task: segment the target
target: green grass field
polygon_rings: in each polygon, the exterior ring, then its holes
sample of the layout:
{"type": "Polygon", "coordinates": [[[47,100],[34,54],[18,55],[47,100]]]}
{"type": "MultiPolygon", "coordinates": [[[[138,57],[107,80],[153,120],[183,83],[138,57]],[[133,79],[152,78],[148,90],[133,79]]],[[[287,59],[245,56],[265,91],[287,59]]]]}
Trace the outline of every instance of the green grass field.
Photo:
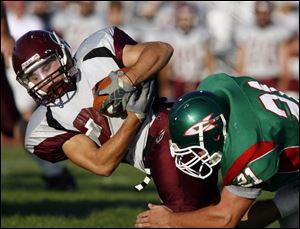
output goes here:
{"type": "MultiPolygon", "coordinates": [[[[41,171],[35,162],[20,148],[8,148],[1,145],[1,228],[56,228],[60,227],[67,228],[75,227],[80,228],[118,228],[134,227],[136,215],[147,208],[147,202],[159,203],[159,199],[152,182],[141,192],[134,191],[133,186],[140,182],[144,179],[144,174],[133,168],[127,165],[121,165],[111,177],[100,177],[83,170],[68,162],[66,164],[76,178],[79,188],[78,190],[73,192],[45,191],[41,177],[41,171]]],[[[262,198],[270,198],[270,193],[263,193],[262,198]]],[[[278,228],[278,222],[268,226],[272,228],[278,228]]]]}

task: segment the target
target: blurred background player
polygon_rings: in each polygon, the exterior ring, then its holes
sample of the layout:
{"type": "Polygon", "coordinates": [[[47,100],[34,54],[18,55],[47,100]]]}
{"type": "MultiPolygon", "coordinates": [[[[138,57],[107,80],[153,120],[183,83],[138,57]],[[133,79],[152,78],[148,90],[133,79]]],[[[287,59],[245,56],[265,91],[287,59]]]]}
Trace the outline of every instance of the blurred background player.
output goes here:
{"type": "Polygon", "coordinates": [[[83,39],[84,39],[91,34],[101,28],[105,27],[104,20],[104,15],[99,14],[96,10],[96,2],[92,1],[80,1],[76,2],[72,2],[68,7],[72,7],[72,11],[65,11],[71,13],[66,19],[67,21],[65,23],[65,19],[59,20],[53,25],[53,30],[57,32],[65,39],[67,40],[71,47],[73,52],[77,50],[79,46],[83,39]],[[61,27],[60,23],[66,26],[61,27]]]}
{"type": "MultiPolygon", "coordinates": [[[[248,1],[242,2],[198,1],[200,2],[187,2],[185,3],[192,4],[196,12],[196,16],[199,20],[196,24],[204,25],[209,32],[209,42],[214,61],[214,72],[225,72],[229,74],[237,75],[241,73],[246,74],[245,63],[243,68],[238,67],[241,63],[236,63],[236,60],[247,61],[242,58],[235,58],[237,48],[243,46],[240,37],[248,37],[243,35],[244,31],[240,32],[236,29],[242,27],[251,29],[258,27],[255,22],[255,7],[256,3],[248,1]],[[243,69],[235,72],[238,68],[243,69]]],[[[176,21],[174,16],[177,6],[185,2],[177,1],[161,1],[131,2],[126,1],[113,3],[108,1],[94,2],[93,14],[98,21],[104,26],[118,24],[122,19],[121,26],[134,38],[138,41],[160,40],[167,34],[167,30],[175,28],[176,21]]],[[[33,14],[37,15],[41,18],[48,28],[56,31],[70,43],[74,42],[69,40],[64,36],[71,36],[62,33],[74,26],[82,30],[89,27],[94,23],[91,16],[87,16],[83,17],[82,21],[89,20],[89,26],[82,26],[80,13],[81,3],[70,1],[46,2],[37,2],[29,1],[25,3],[28,5],[27,14],[33,14]]],[[[295,16],[296,28],[299,24],[299,2],[295,1],[277,1],[272,3],[273,7],[271,18],[272,24],[282,28],[283,33],[278,33],[274,34],[275,39],[281,39],[282,34],[288,34],[291,26],[294,22],[290,24],[291,15],[295,16]]],[[[295,85],[289,81],[297,78],[294,73],[296,69],[296,65],[291,62],[285,64],[282,60],[280,66],[288,66],[281,73],[287,72],[283,78],[280,72],[280,80],[277,80],[283,91],[289,85],[295,85]]],[[[285,57],[280,52],[276,52],[273,59],[285,59],[290,55],[286,52],[285,57]]],[[[70,38],[79,43],[81,39],[81,34],[77,34],[70,38]]],[[[172,90],[165,89],[161,94],[168,95],[172,90]]],[[[162,77],[162,83],[169,82],[162,77]]],[[[162,88],[167,88],[167,86],[162,86],[162,88]]],[[[294,93],[295,97],[299,93],[294,93]]]]}
{"type": "MultiPolygon", "coordinates": [[[[24,29],[30,27],[34,28],[41,26],[39,19],[33,16],[25,14],[25,2],[12,2],[10,6],[14,14],[9,17],[12,21],[10,27],[7,19],[5,7],[1,0],[1,118],[1,141],[4,140],[4,143],[19,144],[24,145],[24,140],[27,123],[36,105],[20,85],[16,84],[13,76],[11,76],[13,70],[11,64],[11,55],[15,39],[19,37],[18,33],[24,29]],[[11,78],[13,80],[7,80],[11,78]]],[[[76,188],[76,184],[74,179],[67,168],[61,163],[56,164],[50,163],[30,154],[29,155],[38,165],[42,172],[42,178],[45,183],[45,188],[48,190],[72,190],[76,188]]]]}
{"type": "Polygon", "coordinates": [[[121,1],[109,1],[107,6],[107,10],[105,20],[106,26],[116,26],[121,29],[125,31],[126,31],[127,34],[138,42],[142,41],[141,40],[141,34],[140,30],[136,27],[135,23],[130,23],[129,20],[131,19],[126,13],[126,11],[128,7],[125,2],[121,1]]]}
{"type": "Polygon", "coordinates": [[[197,6],[192,3],[179,3],[176,5],[172,5],[175,7],[174,14],[175,22],[174,27],[170,27],[166,29],[164,40],[170,43],[174,48],[174,53],[169,65],[165,68],[160,77],[160,95],[170,98],[172,100],[176,100],[185,93],[196,89],[206,73],[209,74],[214,71],[214,61],[210,46],[210,35],[208,30],[199,23],[199,11],[197,10],[197,6]]]}
{"type": "Polygon", "coordinates": [[[274,20],[272,16],[274,8],[274,4],[269,1],[257,1],[255,4],[255,24],[248,27],[246,25],[238,31],[237,36],[238,52],[237,56],[236,71],[238,75],[250,75],[262,83],[286,92],[288,84],[289,79],[287,62],[285,61],[287,57],[287,41],[290,35],[291,35],[289,31],[285,29],[279,24],[274,22],[274,20]]]}

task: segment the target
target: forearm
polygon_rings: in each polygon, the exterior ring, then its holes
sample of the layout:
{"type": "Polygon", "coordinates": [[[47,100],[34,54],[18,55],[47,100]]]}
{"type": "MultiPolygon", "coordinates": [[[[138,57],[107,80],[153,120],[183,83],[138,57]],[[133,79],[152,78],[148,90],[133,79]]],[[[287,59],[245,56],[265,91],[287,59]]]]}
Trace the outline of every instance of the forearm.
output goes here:
{"type": "Polygon", "coordinates": [[[138,118],[133,114],[129,114],[127,118],[116,134],[102,145],[98,148],[94,142],[90,138],[83,134],[76,135],[64,143],[63,150],[66,156],[74,163],[81,167],[94,173],[98,175],[105,176],[109,176],[115,169],[121,161],[127,150],[129,145],[133,139],[140,125],[138,118]]]}
{"type": "Polygon", "coordinates": [[[171,227],[178,228],[176,227],[183,228],[220,228],[233,227],[235,226],[233,222],[230,218],[225,212],[217,210],[219,209],[213,206],[208,207],[204,208],[191,212],[172,213],[170,217],[170,223],[171,227]]]}
{"type": "Polygon", "coordinates": [[[228,188],[224,188],[221,195],[221,200],[218,204],[199,209],[193,212],[179,213],[174,213],[170,216],[172,217],[171,221],[172,223],[174,219],[174,227],[186,227],[184,228],[193,227],[215,227],[219,228],[228,227],[236,227],[238,223],[242,217],[251,205],[254,200],[240,197],[233,194],[226,189],[228,188]]]}
{"type": "Polygon", "coordinates": [[[128,147],[136,135],[136,131],[139,129],[140,123],[138,119],[133,115],[127,118],[124,123],[115,135],[111,138],[103,145],[99,148],[97,150],[95,154],[95,159],[97,167],[102,167],[106,169],[105,175],[110,175],[120,163],[125,154],[128,149],[128,147]]]}
{"type": "Polygon", "coordinates": [[[152,75],[156,73],[162,69],[168,62],[173,52],[173,48],[169,45],[165,43],[159,42],[150,42],[145,46],[137,60],[135,64],[131,66],[127,74],[135,85],[147,79],[152,75]]]}
{"type": "Polygon", "coordinates": [[[289,58],[288,53],[288,48],[287,44],[281,44],[280,47],[279,51],[279,55],[281,70],[279,80],[277,87],[280,90],[285,91],[288,89],[289,85],[290,78],[289,75],[288,62],[289,58]]]}
{"type": "Polygon", "coordinates": [[[205,62],[207,67],[207,69],[210,75],[211,74],[214,72],[214,58],[212,53],[209,48],[208,50],[207,48],[206,54],[206,58],[205,62]]]}
{"type": "Polygon", "coordinates": [[[237,75],[243,75],[244,73],[244,66],[245,62],[244,64],[245,58],[245,52],[244,48],[240,47],[239,47],[237,52],[237,56],[236,63],[235,71],[237,75]]]}

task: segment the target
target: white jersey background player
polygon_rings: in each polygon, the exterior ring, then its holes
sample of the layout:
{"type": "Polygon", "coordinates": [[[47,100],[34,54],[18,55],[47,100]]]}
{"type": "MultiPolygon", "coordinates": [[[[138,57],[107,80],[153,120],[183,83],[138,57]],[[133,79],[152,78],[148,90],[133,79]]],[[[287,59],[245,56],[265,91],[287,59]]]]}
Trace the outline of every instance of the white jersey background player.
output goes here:
{"type": "Polygon", "coordinates": [[[173,100],[177,100],[180,96],[189,91],[195,90],[196,88],[207,73],[213,73],[213,58],[210,47],[210,35],[207,29],[199,24],[197,6],[190,3],[178,3],[173,16],[175,20],[175,24],[172,29],[168,29],[163,39],[174,47],[174,53],[170,62],[170,69],[169,74],[171,72],[170,76],[165,76],[163,77],[170,79],[170,86],[175,89],[170,91],[170,96],[173,100]]]}
{"type": "Polygon", "coordinates": [[[31,118],[26,134],[25,145],[28,150],[43,159],[53,162],[69,159],[77,165],[98,175],[109,176],[116,168],[122,160],[149,174],[150,170],[160,196],[164,203],[175,211],[196,209],[210,204],[218,200],[219,194],[216,181],[217,174],[210,179],[203,181],[178,172],[169,151],[169,138],[167,124],[168,109],[158,109],[155,113],[147,110],[152,100],[148,98],[153,95],[152,81],[141,82],[148,79],[166,65],[173,52],[172,47],[166,43],[160,42],[151,42],[138,44],[124,32],[116,27],[109,27],[102,30],[97,31],[82,42],[73,59],[66,42],[53,33],[45,31],[31,31],[22,36],[16,43],[13,55],[13,64],[18,80],[35,100],[41,104],[31,118]],[[99,92],[97,85],[105,78],[111,80],[111,84],[106,88],[110,95],[116,96],[116,101],[128,98],[128,103],[123,106],[127,111],[127,117],[109,117],[93,108],[95,91],[99,92]],[[125,67],[129,69],[126,73],[117,70],[125,67]],[[142,90],[134,90],[142,84],[142,90]],[[192,190],[187,194],[184,190],[192,190]],[[118,97],[120,93],[124,95],[118,97]]]}
{"type": "Polygon", "coordinates": [[[236,37],[238,48],[236,72],[240,75],[249,75],[261,82],[269,86],[277,88],[281,90],[285,90],[288,88],[282,88],[283,83],[279,80],[284,77],[285,64],[284,61],[286,49],[285,43],[291,34],[283,27],[272,19],[273,5],[271,2],[263,1],[257,1],[255,4],[255,14],[256,20],[254,24],[247,27],[243,27],[238,30],[236,37]]]}

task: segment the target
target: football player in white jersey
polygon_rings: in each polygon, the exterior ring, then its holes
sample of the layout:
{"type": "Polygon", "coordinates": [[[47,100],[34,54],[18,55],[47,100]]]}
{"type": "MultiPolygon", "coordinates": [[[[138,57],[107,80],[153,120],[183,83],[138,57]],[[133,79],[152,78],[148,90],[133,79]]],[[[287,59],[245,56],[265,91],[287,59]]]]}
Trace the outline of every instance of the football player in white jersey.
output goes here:
{"type": "MultiPolygon", "coordinates": [[[[13,53],[13,66],[17,76],[17,80],[26,88],[28,92],[40,105],[34,113],[28,125],[25,140],[25,146],[32,153],[47,161],[56,162],[68,159],[80,167],[102,176],[109,176],[121,162],[128,163],[146,173],[151,173],[161,199],[170,208],[174,211],[182,211],[195,209],[212,204],[219,200],[219,193],[217,185],[217,173],[208,180],[200,180],[178,172],[171,156],[169,146],[169,135],[167,125],[168,110],[163,107],[153,110],[152,101],[157,104],[158,99],[154,100],[153,91],[154,75],[167,64],[173,52],[173,48],[169,44],[162,42],[150,42],[138,44],[123,31],[116,27],[108,27],[94,33],[84,40],[72,58],[68,44],[54,33],[46,31],[30,31],[24,35],[16,42],[13,53]],[[122,112],[116,117],[111,117],[93,108],[94,98],[103,94],[108,94],[111,102],[122,103],[122,112]],[[108,87],[102,90],[97,86],[102,84],[104,78],[110,82],[108,87]],[[128,71],[120,71],[126,67],[128,71]],[[152,80],[141,82],[149,78],[152,80]]],[[[119,106],[112,106],[114,112],[119,106]]],[[[142,185],[135,188],[139,190],[143,188],[142,185]]]]}

